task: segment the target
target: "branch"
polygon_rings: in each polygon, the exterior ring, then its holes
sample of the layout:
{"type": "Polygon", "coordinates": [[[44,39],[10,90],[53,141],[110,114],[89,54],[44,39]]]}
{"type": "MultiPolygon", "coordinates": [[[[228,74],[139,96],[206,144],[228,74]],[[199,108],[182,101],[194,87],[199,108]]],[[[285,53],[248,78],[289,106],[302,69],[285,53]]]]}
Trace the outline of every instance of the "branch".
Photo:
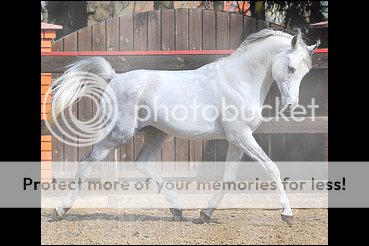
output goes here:
{"type": "Polygon", "coordinates": [[[119,12],[117,13],[116,17],[118,17],[121,12],[129,6],[130,1],[121,1],[122,6],[123,6],[119,12]],[[127,4],[124,3],[127,2],[127,4]]]}

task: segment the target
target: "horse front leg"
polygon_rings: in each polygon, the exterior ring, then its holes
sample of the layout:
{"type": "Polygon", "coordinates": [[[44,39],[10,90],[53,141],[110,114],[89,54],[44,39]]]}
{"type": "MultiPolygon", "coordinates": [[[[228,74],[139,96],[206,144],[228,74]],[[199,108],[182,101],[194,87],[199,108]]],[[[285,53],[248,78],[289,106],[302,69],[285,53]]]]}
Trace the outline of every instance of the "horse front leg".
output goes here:
{"type": "Polygon", "coordinates": [[[221,189],[217,190],[213,197],[209,200],[207,209],[202,209],[200,213],[200,217],[201,221],[205,222],[209,222],[210,219],[212,214],[217,207],[218,207],[226,192],[226,189],[224,188],[225,184],[231,185],[228,183],[231,183],[235,181],[239,164],[240,161],[244,152],[243,150],[236,146],[232,144],[230,144],[228,149],[226,162],[225,171],[223,178],[223,186],[221,189]]]}
{"type": "Polygon", "coordinates": [[[274,162],[269,158],[258,144],[252,135],[251,129],[247,126],[240,132],[233,132],[226,135],[229,136],[228,140],[235,145],[240,148],[254,160],[260,163],[266,171],[267,173],[276,184],[277,188],[276,190],[279,198],[279,202],[283,208],[283,211],[281,215],[283,221],[287,222],[289,224],[294,224],[294,218],[293,213],[291,209],[289,200],[283,187],[280,177],[280,172],[278,168],[274,162]]]}

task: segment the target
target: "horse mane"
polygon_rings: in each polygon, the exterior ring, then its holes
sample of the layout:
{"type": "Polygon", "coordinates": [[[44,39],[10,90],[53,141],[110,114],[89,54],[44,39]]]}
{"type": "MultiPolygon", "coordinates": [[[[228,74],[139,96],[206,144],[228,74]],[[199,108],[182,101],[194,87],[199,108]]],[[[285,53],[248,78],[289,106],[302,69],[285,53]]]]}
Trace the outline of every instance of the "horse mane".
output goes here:
{"type": "MultiPolygon", "coordinates": [[[[267,28],[259,31],[248,36],[232,54],[226,57],[215,59],[211,64],[221,61],[227,60],[231,58],[235,55],[241,53],[246,52],[248,47],[252,44],[253,44],[268,38],[272,36],[279,36],[283,37],[288,38],[292,41],[293,36],[287,33],[280,31],[273,30],[272,28],[267,28]]],[[[304,60],[304,62],[309,69],[313,68],[312,67],[312,60],[311,55],[304,40],[301,38],[301,34],[300,29],[297,28],[297,32],[299,33],[298,37],[298,41],[303,50],[308,54],[304,60]]]]}
{"type": "MultiPolygon", "coordinates": [[[[244,52],[246,48],[250,45],[268,38],[272,36],[279,36],[291,39],[292,41],[293,36],[287,33],[280,31],[273,30],[272,28],[266,28],[250,35],[244,40],[236,50],[234,53],[238,51],[244,52]]],[[[311,55],[304,40],[301,38],[301,34],[300,29],[297,28],[298,38],[298,42],[304,51],[308,53],[307,59],[303,59],[305,60],[305,64],[309,67],[309,70],[312,66],[312,64],[311,55]]]]}
{"type": "Polygon", "coordinates": [[[252,34],[247,37],[241,44],[240,47],[244,47],[251,44],[252,43],[256,43],[254,42],[260,41],[271,36],[273,36],[277,34],[284,35],[287,37],[290,36],[289,34],[278,31],[274,31],[273,29],[269,28],[268,28],[252,34]]]}
{"type": "MultiPolygon", "coordinates": [[[[265,39],[271,36],[280,36],[292,39],[293,37],[293,36],[287,33],[280,31],[273,30],[272,28],[266,28],[250,35],[243,41],[239,47],[239,48],[243,48],[251,44],[265,39]]],[[[303,44],[305,44],[301,37],[299,35],[299,39],[298,41],[303,44]]]]}

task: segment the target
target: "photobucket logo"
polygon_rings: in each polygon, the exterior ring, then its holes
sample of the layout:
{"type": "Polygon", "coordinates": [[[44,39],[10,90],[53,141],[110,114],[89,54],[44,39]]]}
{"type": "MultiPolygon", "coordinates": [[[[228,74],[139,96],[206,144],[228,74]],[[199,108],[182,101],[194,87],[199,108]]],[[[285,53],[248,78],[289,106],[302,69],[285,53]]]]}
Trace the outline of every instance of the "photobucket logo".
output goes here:
{"type": "Polygon", "coordinates": [[[64,109],[60,111],[57,107],[60,105],[56,102],[51,104],[52,110],[50,111],[55,121],[55,125],[52,129],[48,121],[44,121],[50,133],[60,141],[71,146],[79,147],[90,146],[98,142],[103,139],[108,135],[115,124],[117,119],[117,100],[114,91],[109,87],[107,82],[100,77],[94,74],[86,72],[74,72],[72,80],[66,80],[56,85],[54,89],[49,88],[44,98],[43,105],[43,115],[45,120],[47,111],[46,106],[51,102],[47,100],[48,96],[56,91],[61,90],[56,99],[54,95],[52,100],[56,100],[60,100],[61,105],[71,103],[64,109]],[[91,119],[83,121],[77,118],[73,112],[73,107],[83,98],[89,98],[92,105],[88,105],[84,110],[88,110],[92,111],[92,107],[95,109],[91,119]],[[60,112],[59,118],[57,115],[58,109],[60,112]],[[65,112],[69,112],[68,116],[65,112]]]}
{"type": "Polygon", "coordinates": [[[286,121],[290,121],[291,120],[299,122],[306,119],[302,115],[306,115],[308,110],[311,110],[312,121],[315,121],[315,109],[320,107],[315,104],[315,98],[311,98],[311,104],[307,105],[307,109],[302,105],[295,106],[290,112],[290,117],[286,117],[285,112],[285,108],[279,108],[280,102],[278,97],[276,97],[275,117],[262,117],[261,113],[263,109],[268,109],[273,110],[273,106],[269,105],[264,105],[261,107],[257,107],[247,108],[244,104],[239,107],[227,102],[227,98],[223,97],[221,99],[221,103],[220,107],[213,105],[208,105],[202,106],[198,102],[196,98],[193,99],[193,103],[187,107],[184,105],[176,105],[172,107],[162,104],[158,104],[158,98],[155,97],[151,108],[146,105],[135,105],[134,111],[135,113],[135,128],[138,128],[139,122],[145,122],[152,118],[157,122],[160,114],[160,120],[168,121],[181,122],[188,120],[196,122],[197,121],[203,121],[212,122],[218,120],[231,122],[235,121],[241,117],[245,122],[250,122],[256,119],[262,119],[262,121],[268,122],[274,119],[277,121],[281,118],[286,121]],[[172,120],[168,120],[170,116],[172,120]],[[219,119],[220,114],[221,114],[221,118],[219,119]]]}

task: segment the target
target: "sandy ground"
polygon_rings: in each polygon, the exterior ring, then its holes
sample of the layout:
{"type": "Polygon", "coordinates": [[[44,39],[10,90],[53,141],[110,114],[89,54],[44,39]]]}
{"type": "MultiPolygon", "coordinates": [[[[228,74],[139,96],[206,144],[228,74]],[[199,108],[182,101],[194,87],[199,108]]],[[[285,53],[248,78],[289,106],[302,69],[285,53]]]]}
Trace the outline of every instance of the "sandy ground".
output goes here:
{"type": "Polygon", "coordinates": [[[293,209],[295,216],[295,225],[289,226],[283,222],[280,216],[281,210],[249,209],[220,209],[215,211],[210,222],[201,224],[199,220],[199,210],[184,210],[182,221],[175,221],[168,208],[164,210],[154,209],[111,209],[107,208],[91,209],[74,208],[70,210],[63,221],[55,222],[49,222],[49,217],[53,209],[41,209],[41,244],[173,244],[297,244],[328,244],[328,209],[293,209]]]}

